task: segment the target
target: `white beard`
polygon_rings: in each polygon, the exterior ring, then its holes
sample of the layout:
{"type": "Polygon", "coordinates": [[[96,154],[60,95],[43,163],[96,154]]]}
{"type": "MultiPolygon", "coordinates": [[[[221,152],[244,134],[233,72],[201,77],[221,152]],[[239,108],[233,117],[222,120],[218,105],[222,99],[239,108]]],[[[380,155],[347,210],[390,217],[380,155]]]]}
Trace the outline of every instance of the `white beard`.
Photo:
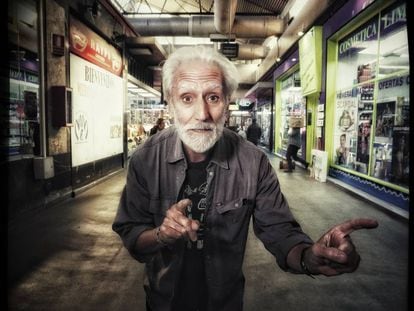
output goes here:
{"type": "Polygon", "coordinates": [[[179,137],[186,146],[192,150],[197,153],[203,153],[207,151],[212,148],[222,135],[226,116],[224,112],[220,120],[216,124],[212,122],[200,122],[192,124],[182,125],[178,119],[174,110],[174,118],[179,137]],[[190,131],[194,129],[211,129],[206,133],[199,133],[192,131],[190,131]]]}

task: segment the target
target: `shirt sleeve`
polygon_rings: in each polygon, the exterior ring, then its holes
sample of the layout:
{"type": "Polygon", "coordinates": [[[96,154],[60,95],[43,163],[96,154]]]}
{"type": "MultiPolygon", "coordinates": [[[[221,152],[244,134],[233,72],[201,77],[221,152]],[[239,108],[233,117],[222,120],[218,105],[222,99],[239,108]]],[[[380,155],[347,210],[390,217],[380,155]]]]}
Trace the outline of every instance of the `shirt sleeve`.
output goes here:
{"type": "Polygon", "coordinates": [[[146,254],[140,254],[136,249],[136,242],[139,235],[146,230],[153,229],[155,226],[152,213],[149,210],[149,196],[144,178],[136,172],[143,171],[138,168],[140,161],[133,157],[130,161],[128,168],[127,179],[126,184],[122,192],[115,219],[112,225],[112,229],[121,237],[124,245],[132,256],[137,260],[141,262],[147,261],[150,255],[146,254]]]}
{"type": "Polygon", "coordinates": [[[260,164],[260,168],[255,208],[253,214],[253,226],[256,236],[263,242],[266,249],[276,257],[277,262],[281,269],[286,271],[290,269],[287,264],[287,256],[292,247],[300,243],[313,244],[312,239],[302,231],[301,227],[292,214],[289,208],[288,202],[281,191],[279,182],[275,171],[264,154],[260,164]]]}

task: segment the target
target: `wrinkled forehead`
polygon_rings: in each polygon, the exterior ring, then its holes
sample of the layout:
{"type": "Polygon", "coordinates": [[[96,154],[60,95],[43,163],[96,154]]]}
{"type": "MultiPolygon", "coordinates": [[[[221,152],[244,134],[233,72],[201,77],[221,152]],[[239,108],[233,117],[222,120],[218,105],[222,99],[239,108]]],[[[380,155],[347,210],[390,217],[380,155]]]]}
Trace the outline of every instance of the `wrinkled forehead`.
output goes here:
{"type": "Polygon", "coordinates": [[[184,63],[179,66],[174,74],[173,84],[172,86],[174,91],[180,91],[184,90],[191,91],[210,91],[221,92],[223,88],[223,78],[221,70],[217,66],[213,64],[204,63],[193,61],[184,63]]]}
{"type": "Polygon", "coordinates": [[[221,93],[223,92],[223,88],[221,84],[221,83],[214,82],[210,81],[200,81],[186,80],[182,80],[176,83],[175,83],[172,89],[174,94],[179,94],[189,92],[193,93],[198,92],[208,92],[221,93]]]}

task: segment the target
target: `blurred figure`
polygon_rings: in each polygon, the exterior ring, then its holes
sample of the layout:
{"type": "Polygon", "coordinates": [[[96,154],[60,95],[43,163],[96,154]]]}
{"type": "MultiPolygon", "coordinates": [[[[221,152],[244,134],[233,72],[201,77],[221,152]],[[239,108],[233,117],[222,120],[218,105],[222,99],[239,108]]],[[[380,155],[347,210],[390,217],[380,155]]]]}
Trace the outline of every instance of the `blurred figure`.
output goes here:
{"type": "Polygon", "coordinates": [[[300,128],[295,127],[291,127],[288,132],[288,146],[286,156],[288,164],[288,168],[283,172],[285,172],[289,173],[293,171],[293,160],[297,161],[301,163],[305,166],[305,169],[309,168],[308,167],[308,163],[304,160],[303,159],[298,157],[297,154],[301,146],[301,143],[300,128]]]}
{"type": "Polygon", "coordinates": [[[151,136],[164,129],[165,127],[165,122],[163,118],[159,118],[156,123],[150,131],[150,136],[151,136]]]}
{"type": "Polygon", "coordinates": [[[252,120],[252,124],[250,125],[249,126],[246,133],[247,139],[247,140],[251,142],[255,145],[257,145],[260,139],[262,133],[262,129],[257,125],[257,121],[255,118],[252,120]]]}

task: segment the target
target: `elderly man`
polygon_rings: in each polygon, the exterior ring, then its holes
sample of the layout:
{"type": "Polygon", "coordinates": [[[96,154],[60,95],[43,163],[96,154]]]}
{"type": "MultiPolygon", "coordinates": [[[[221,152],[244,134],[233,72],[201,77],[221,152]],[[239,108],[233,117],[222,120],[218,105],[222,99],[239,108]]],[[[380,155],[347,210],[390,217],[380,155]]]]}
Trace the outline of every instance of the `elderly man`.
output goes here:
{"type": "Polygon", "coordinates": [[[260,149],[224,127],[226,113],[231,95],[237,87],[237,71],[233,64],[220,54],[212,50],[198,46],[182,48],[171,54],[163,67],[163,83],[166,100],[176,124],[150,138],[140,146],[130,160],[126,185],[123,191],[113,228],[121,237],[125,246],[134,258],[146,264],[146,276],[144,283],[147,300],[147,310],[243,310],[244,279],[242,267],[250,218],[252,217],[255,234],[276,258],[278,264],[283,270],[295,273],[334,275],[355,270],[360,262],[349,235],[352,231],[363,228],[374,228],[379,224],[373,219],[354,219],[329,229],[315,244],[303,231],[290,212],[288,204],[281,191],[277,177],[267,157],[260,149]]]}

